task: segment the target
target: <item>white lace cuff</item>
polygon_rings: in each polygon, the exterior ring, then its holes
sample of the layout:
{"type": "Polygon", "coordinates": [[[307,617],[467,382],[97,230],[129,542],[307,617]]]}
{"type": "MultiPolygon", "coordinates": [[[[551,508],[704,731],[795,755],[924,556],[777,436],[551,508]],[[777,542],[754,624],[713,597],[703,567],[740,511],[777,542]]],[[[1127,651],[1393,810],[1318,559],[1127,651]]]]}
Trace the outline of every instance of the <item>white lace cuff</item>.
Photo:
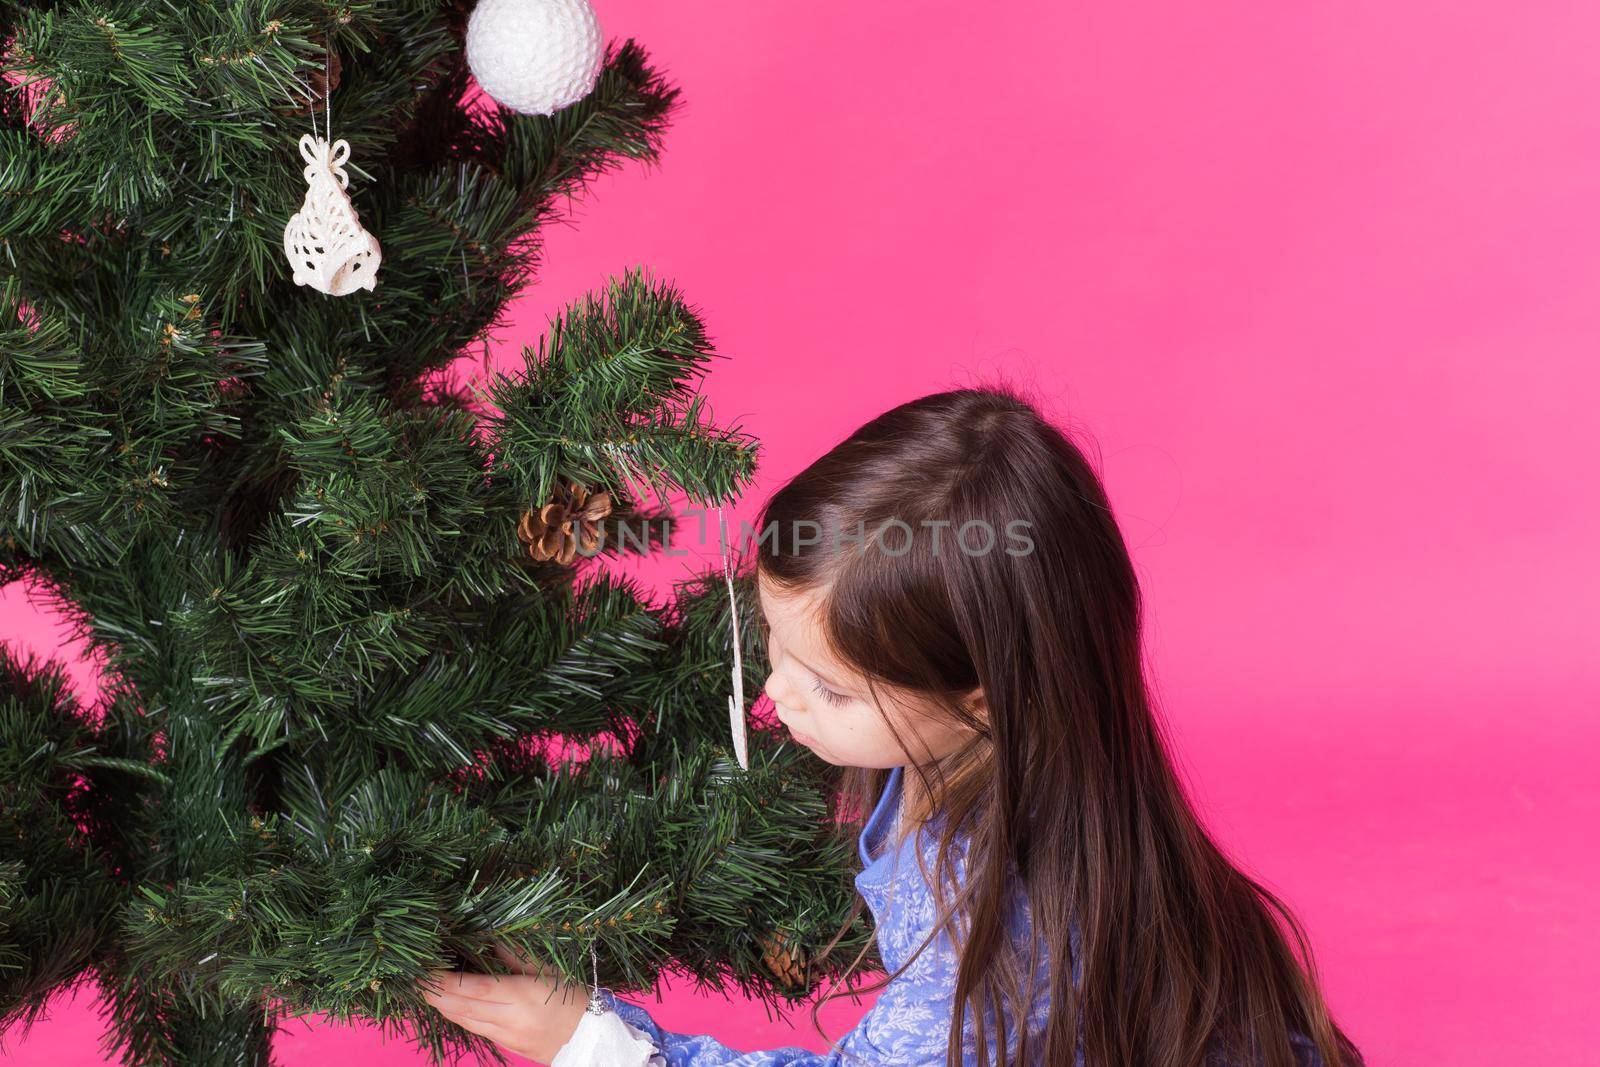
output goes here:
{"type": "Polygon", "coordinates": [[[666,1061],[656,1049],[652,1040],[608,1007],[600,992],[596,991],[591,998],[590,1004],[571,1038],[562,1047],[551,1062],[550,1067],[666,1067],[666,1061]]]}

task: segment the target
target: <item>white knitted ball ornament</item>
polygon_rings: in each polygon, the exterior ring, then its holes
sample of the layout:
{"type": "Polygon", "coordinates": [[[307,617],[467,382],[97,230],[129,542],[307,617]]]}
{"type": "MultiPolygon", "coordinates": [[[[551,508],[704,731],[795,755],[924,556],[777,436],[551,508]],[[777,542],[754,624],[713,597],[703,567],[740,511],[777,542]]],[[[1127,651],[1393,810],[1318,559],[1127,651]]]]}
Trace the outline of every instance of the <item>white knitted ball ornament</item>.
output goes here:
{"type": "Polygon", "coordinates": [[[493,99],[519,112],[548,115],[581,99],[592,90],[603,62],[603,46],[598,18],[587,0],[480,0],[469,18],[465,47],[470,68],[483,90],[493,99]]]}

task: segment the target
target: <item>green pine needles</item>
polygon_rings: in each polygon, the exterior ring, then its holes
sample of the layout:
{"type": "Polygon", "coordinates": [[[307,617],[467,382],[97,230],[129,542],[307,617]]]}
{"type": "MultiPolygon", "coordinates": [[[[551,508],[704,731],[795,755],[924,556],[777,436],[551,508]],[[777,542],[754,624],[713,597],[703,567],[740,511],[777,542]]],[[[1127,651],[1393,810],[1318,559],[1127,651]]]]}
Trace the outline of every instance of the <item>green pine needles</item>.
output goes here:
{"type": "MultiPolygon", "coordinates": [[[[0,3],[0,583],[22,581],[57,604],[103,665],[102,692],[80,703],[59,665],[0,649],[0,1027],[14,1040],[62,988],[93,980],[105,1007],[108,1047],[127,1064],[268,1064],[275,1023],[302,1013],[375,1021],[444,1059],[492,1049],[427,1008],[416,982],[436,967],[497,968],[501,941],[585,978],[596,947],[602,983],[642,990],[675,964],[706,985],[793,1004],[803,995],[762,966],[764,935],[821,946],[850,913],[853,846],[834,829],[827,768],[758,728],[747,773],[732,762],[727,735],[728,609],[720,573],[684,579],[662,605],[607,568],[607,558],[654,548],[672,529],[671,497],[704,506],[731,501],[755,473],[756,442],[713,421],[698,387],[715,354],[699,315],[672,286],[632,269],[561,313],[517,369],[470,393],[442,372],[479,345],[538,265],[538,229],[594,176],[628,160],[653,163],[677,95],[633,42],[612,46],[593,94],[550,118],[466,105],[465,4],[443,0],[108,0],[0,3]],[[292,284],[280,243],[304,192],[298,152],[328,41],[342,62],[331,100],[334,133],[352,141],[352,198],[385,252],[377,290],[335,299],[292,284]],[[564,565],[532,559],[516,533],[520,516],[569,481],[612,494],[602,557],[564,565]]],[[[858,929],[810,977],[835,976],[870,935],[858,929]]],[[[757,628],[747,627],[746,664],[761,663],[757,628]]],[[[747,572],[738,591],[747,618],[755,606],[747,572]]]]}

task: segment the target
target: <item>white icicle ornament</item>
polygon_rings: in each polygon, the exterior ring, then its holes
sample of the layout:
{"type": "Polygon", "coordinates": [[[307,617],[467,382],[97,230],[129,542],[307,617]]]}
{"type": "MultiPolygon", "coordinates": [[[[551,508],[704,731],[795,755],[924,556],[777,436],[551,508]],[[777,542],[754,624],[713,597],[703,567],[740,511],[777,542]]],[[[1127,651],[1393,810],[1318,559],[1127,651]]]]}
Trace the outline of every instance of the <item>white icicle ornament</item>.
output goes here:
{"type": "Polygon", "coordinates": [[[749,770],[745,696],[743,683],[742,640],[734,582],[734,566],[727,550],[727,526],[723,509],[719,507],[719,533],[724,574],[730,605],[730,636],[733,658],[731,678],[732,691],[727,700],[731,732],[736,758],[742,770],[749,770]]]}
{"type": "Polygon", "coordinates": [[[381,260],[381,244],[362,227],[346,190],[349,180],[342,166],[350,156],[350,145],[343,137],[331,144],[323,138],[308,133],[299,140],[300,153],[306,161],[304,176],[308,186],[302,208],[289,219],[284,234],[284,249],[293,270],[293,282],[339,297],[360,289],[373,290],[381,260]]]}

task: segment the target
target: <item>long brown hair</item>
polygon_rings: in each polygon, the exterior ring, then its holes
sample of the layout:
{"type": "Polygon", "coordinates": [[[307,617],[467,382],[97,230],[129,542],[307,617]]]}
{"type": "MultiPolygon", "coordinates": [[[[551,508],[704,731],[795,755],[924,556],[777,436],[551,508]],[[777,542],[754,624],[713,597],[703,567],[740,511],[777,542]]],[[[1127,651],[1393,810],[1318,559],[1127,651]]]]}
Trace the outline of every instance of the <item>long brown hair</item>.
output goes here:
{"type": "MultiPolygon", "coordinates": [[[[864,425],[773,494],[757,521],[757,574],[779,589],[820,593],[822,628],[833,653],[873,683],[921,695],[971,733],[965,748],[944,760],[913,761],[920,793],[937,805],[939,832],[934,888],[941,922],[960,952],[947,1063],[959,1067],[969,1007],[980,1066],[991,1063],[986,1018],[996,1021],[997,1064],[1072,1064],[1080,1044],[1088,1067],[1197,1067],[1208,1062],[1294,1067],[1291,1030],[1312,1039],[1325,1067],[1358,1067],[1361,1054],[1329,1016],[1304,932],[1282,900],[1231,863],[1193,812],[1169,756],[1143,671],[1140,588],[1126,547],[1095,471],[1072,441],[1009,384],[936,393],[895,407],[864,425]],[[1025,1032],[1034,970],[1008,934],[1008,898],[1017,876],[1027,891],[1034,933],[1049,954],[1050,1012],[1042,1050],[1025,1032]],[[945,890],[958,835],[967,877],[952,900],[945,890]],[[1007,1028],[1015,1029],[1016,1059],[1008,1060],[1007,1028]],[[981,690],[982,712],[965,696],[981,690]]],[[[841,781],[841,808],[857,828],[887,780],[882,770],[846,768],[841,781]]]]}

